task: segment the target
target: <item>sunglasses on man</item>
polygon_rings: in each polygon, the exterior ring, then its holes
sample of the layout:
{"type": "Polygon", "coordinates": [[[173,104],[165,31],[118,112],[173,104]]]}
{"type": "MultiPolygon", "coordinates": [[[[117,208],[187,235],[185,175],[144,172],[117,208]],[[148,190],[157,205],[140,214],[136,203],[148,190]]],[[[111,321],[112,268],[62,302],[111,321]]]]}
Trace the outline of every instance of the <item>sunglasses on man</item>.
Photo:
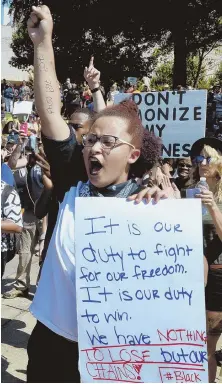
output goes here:
{"type": "Polygon", "coordinates": [[[198,156],[197,156],[192,159],[192,163],[195,164],[201,164],[205,159],[207,163],[207,164],[211,164],[210,163],[212,159],[211,157],[207,157],[200,155],[198,156]]]}

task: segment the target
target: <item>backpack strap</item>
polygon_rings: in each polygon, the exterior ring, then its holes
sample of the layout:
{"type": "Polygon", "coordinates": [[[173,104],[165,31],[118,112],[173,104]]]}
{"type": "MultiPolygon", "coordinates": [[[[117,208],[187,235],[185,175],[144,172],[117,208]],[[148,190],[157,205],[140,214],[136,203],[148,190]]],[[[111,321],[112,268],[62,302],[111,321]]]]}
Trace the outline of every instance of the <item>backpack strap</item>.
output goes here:
{"type": "Polygon", "coordinates": [[[1,194],[1,205],[2,211],[3,211],[5,204],[10,194],[14,189],[15,188],[9,185],[6,185],[3,190],[1,194]]]}

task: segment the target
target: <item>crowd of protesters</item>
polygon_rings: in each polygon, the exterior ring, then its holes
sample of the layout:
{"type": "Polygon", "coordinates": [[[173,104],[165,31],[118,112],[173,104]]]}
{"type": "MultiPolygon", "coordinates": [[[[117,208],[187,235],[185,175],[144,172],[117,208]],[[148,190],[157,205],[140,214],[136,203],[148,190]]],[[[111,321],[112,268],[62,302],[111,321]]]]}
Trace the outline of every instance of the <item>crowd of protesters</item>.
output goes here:
{"type": "MultiPolygon", "coordinates": [[[[69,119],[76,109],[83,108],[87,108],[93,111],[93,95],[86,81],[79,85],[71,82],[70,78],[67,78],[64,84],[59,85],[61,101],[61,113],[65,119],[69,119]]],[[[207,101],[207,109],[206,132],[206,136],[214,136],[221,139],[222,109],[222,90],[220,84],[216,84],[208,90],[207,101]]],[[[34,90],[24,80],[20,86],[13,85],[4,79],[3,78],[1,90],[2,98],[1,102],[2,118],[4,118],[5,114],[4,112],[13,112],[13,106],[16,101],[23,101],[34,100],[34,90]]],[[[120,93],[128,93],[155,92],[156,90],[143,83],[139,85],[138,83],[133,84],[124,79],[121,86],[115,83],[111,86],[109,90],[105,90],[104,86],[99,81],[99,87],[107,106],[113,105],[115,96],[120,93]]],[[[183,88],[182,86],[178,85],[176,90],[193,90],[192,87],[183,88]]],[[[162,91],[170,90],[169,84],[165,84],[161,88],[162,91]]]]}
{"type": "Polygon", "coordinates": [[[33,91],[24,80],[20,86],[17,86],[15,83],[14,86],[11,82],[7,82],[4,78],[1,84],[1,109],[4,113],[4,111],[12,113],[13,111],[13,107],[15,102],[20,101],[27,101],[33,98],[33,91]]]}
{"type": "MultiPolygon", "coordinates": [[[[27,376],[28,382],[79,382],[75,281],[73,277],[75,270],[75,255],[70,247],[74,242],[74,201],[77,196],[122,197],[140,203],[142,199],[179,198],[186,197],[186,190],[195,187],[201,177],[205,177],[209,188],[201,190],[197,196],[208,209],[208,214],[203,217],[204,250],[203,255],[206,304],[208,329],[209,382],[215,381],[217,363],[221,358],[221,354],[215,354],[217,342],[222,332],[222,94],[220,85],[215,85],[208,93],[207,108],[206,137],[193,144],[189,158],[171,159],[161,159],[161,141],[152,134],[144,129],[139,118],[136,104],[129,100],[114,106],[114,96],[120,92],[127,93],[155,91],[144,84],[141,89],[127,82],[120,88],[116,83],[106,92],[100,81],[100,73],[94,66],[93,57],[85,69],[83,86],[78,86],[68,78],[63,85],[58,86],[55,70],[52,43],[52,18],[48,7],[34,7],[28,23],[29,34],[34,46],[35,63],[39,62],[39,54],[47,71],[41,70],[41,65],[35,64],[34,69],[35,95],[25,81],[18,89],[4,79],[2,85],[2,112],[12,113],[14,101],[36,100],[33,114],[29,116],[11,116],[7,123],[3,115],[1,160],[2,178],[1,184],[2,206],[1,212],[2,224],[2,257],[1,262],[3,279],[5,264],[18,254],[19,260],[15,281],[10,290],[2,296],[6,299],[29,296],[32,255],[38,255],[40,268],[36,285],[38,286],[31,310],[37,322],[28,342],[28,361],[27,376]],[[50,82],[51,102],[47,103],[45,82],[50,82]],[[73,222],[67,216],[69,211],[73,212],[73,222]],[[42,29],[38,20],[45,21],[42,29]],[[58,283],[55,290],[55,278],[58,283]]],[[[167,84],[163,89],[168,90],[167,84]]]]}

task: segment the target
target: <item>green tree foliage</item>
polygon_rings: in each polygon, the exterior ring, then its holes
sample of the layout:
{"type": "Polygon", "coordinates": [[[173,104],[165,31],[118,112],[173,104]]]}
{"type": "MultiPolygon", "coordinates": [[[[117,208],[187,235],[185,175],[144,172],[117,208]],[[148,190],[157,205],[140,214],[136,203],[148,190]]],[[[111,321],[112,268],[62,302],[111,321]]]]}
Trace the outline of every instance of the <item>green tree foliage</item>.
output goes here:
{"type": "Polygon", "coordinates": [[[172,89],[173,85],[173,61],[168,61],[158,66],[155,73],[155,76],[152,77],[151,82],[151,87],[152,89],[161,90],[163,89],[164,85],[169,85],[169,88],[172,89]]]}
{"type": "MultiPolygon", "coordinates": [[[[199,56],[190,55],[187,59],[187,85],[192,87],[201,89],[205,88],[209,88],[210,84],[209,80],[207,80],[206,75],[206,66],[203,62],[200,69],[199,62],[199,56]]],[[[167,83],[172,90],[173,86],[173,61],[169,60],[162,64],[157,67],[155,74],[151,80],[151,87],[158,90],[162,90],[167,83]]]]}
{"type": "Polygon", "coordinates": [[[207,84],[208,84],[206,77],[206,66],[201,60],[199,56],[190,55],[187,60],[187,84],[192,87],[197,88],[207,88],[207,84]]]}
{"type": "MultiPolygon", "coordinates": [[[[174,49],[174,62],[173,81],[174,85],[181,84],[186,86],[186,68],[187,58],[191,52],[196,55],[198,51],[218,40],[221,32],[218,27],[222,0],[158,0],[151,2],[144,0],[139,0],[135,3],[124,0],[66,0],[62,2],[53,0],[45,0],[44,3],[50,7],[55,22],[54,33],[54,44],[58,77],[63,81],[68,76],[77,81],[82,79],[83,68],[87,63],[91,54],[95,55],[96,65],[102,72],[102,76],[106,83],[114,80],[118,81],[124,77],[131,76],[141,77],[152,72],[157,63],[158,55],[151,53],[156,46],[169,50],[174,49]]],[[[26,23],[31,7],[35,3],[34,0],[12,0],[11,7],[15,20],[19,22],[12,46],[14,53],[12,64],[21,68],[31,65],[33,61],[32,45],[27,37],[26,28],[26,23]]]]}
{"type": "Polygon", "coordinates": [[[211,80],[211,83],[212,85],[219,84],[222,86],[222,62],[221,62],[215,74],[211,80]]]}

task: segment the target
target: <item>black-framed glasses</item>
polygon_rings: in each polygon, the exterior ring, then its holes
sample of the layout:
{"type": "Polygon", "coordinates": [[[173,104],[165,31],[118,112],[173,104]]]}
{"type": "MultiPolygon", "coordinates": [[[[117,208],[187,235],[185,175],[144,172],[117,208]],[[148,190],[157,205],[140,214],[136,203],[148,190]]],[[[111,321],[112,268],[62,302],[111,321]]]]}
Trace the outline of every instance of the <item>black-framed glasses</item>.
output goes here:
{"type": "Polygon", "coordinates": [[[135,149],[135,148],[132,144],[125,141],[115,136],[111,135],[103,135],[99,137],[95,134],[91,133],[83,135],[82,136],[82,142],[83,146],[88,147],[92,147],[97,143],[95,142],[99,141],[103,149],[111,149],[117,146],[118,142],[123,143],[121,144],[126,144],[135,149]]]}
{"type": "Polygon", "coordinates": [[[78,129],[83,127],[83,125],[81,124],[73,123],[69,123],[69,124],[74,130],[78,130],[78,129]]]}
{"type": "Polygon", "coordinates": [[[211,157],[207,157],[200,155],[199,156],[195,156],[192,160],[192,161],[194,164],[198,164],[202,163],[205,159],[207,163],[207,164],[211,164],[210,163],[212,159],[211,157]]]}

